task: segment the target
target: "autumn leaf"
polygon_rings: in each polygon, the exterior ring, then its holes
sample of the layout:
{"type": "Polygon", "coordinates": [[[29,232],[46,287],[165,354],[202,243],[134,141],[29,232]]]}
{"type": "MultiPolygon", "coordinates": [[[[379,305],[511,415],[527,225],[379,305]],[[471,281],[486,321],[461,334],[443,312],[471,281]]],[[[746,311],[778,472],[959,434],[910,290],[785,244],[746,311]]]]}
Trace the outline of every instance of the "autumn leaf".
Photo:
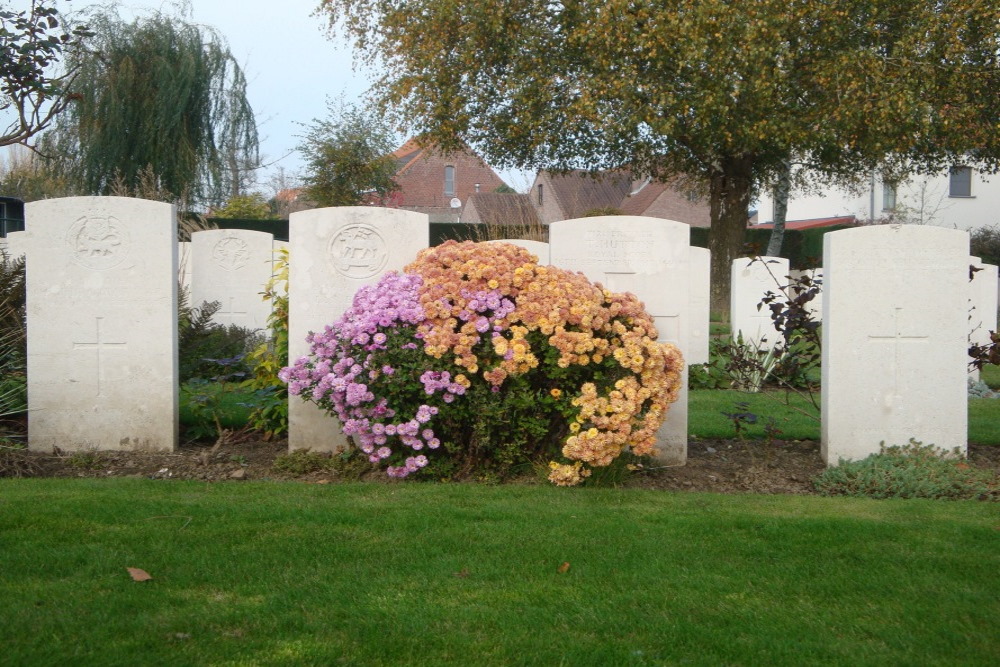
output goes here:
{"type": "Polygon", "coordinates": [[[563,562],[557,569],[558,573],[563,574],[565,574],[570,568],[571,567],[569,562],[563,562]]]}
{"type": "Polygon", "coordinates": [[[145,571],[141,569],[137,568],[128,567],[127,570],[133,580],[139,582],[147,581],[153,579],[153,577],[145,571]]]}
{"type": "Polygon", "coordinates": [[[469,572],[467,568],[464,568],[458,572],[453,573],[455,577],[462,578],[468,578],[469,576],[469,572]]]}

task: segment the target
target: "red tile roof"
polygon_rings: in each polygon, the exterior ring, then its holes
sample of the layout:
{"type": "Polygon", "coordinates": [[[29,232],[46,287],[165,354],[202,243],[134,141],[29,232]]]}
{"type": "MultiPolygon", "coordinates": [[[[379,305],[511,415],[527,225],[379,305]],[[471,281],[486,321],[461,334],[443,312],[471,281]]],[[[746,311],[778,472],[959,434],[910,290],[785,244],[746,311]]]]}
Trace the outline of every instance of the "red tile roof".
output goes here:
{"type": "MultiPolygon", "coordinates": [[[[857,220],[855,216],[851,215],[845,216],[789,221],[786,222],[785,228],[791,230],[800,230],[839,225],[847,225],[856,224],[857,220]]],[[[773,229],[773,223],[766,223],[764,224],[750,225],[754,229],[773,229]]]]}

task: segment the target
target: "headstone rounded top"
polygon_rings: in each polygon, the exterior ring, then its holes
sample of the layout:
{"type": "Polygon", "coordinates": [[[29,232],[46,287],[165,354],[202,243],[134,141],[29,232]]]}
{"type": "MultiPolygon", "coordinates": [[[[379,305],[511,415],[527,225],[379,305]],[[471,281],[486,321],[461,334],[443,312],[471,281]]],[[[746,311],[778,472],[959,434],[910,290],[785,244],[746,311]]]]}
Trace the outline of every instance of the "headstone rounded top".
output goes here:
{"type": "Polygon", "coordinates": [[[898,235],[907,235],[911,237],[923,237],[927,239],[938,238],[944,240],[958,240],[969,235],[968,231],[930,225],[890,224],[883,225],[867,225],[833,231],[824,236],[828,237],[845,238],[869,236],[882,236],[887,238],[898,235]]]}
{"type": "Polygon", "coordinates": [[[450,207],[453,208],[459,208],[463,205],[460,199],[456,197],[455,197],[450,200],[450,207]]]}

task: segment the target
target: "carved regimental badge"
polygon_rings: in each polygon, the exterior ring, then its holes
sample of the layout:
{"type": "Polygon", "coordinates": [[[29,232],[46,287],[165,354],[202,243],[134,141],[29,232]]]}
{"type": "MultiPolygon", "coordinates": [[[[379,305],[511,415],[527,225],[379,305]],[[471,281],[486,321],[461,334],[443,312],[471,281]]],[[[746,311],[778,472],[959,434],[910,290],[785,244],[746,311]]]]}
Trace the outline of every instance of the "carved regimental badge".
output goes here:
{"type": "Polygon", "coordinates": [[[234,271],[246,265],[249,260],[250,253],[246,242],[233,236],[229,236],[223,238],[216,243],[213,249],[212,257],[214,262],[223,269],[229,271],[234,271]]]}
{"type": "Polygon", "coordinates": [[[129,251],[129,239],[127,231],[117,218],[110,216],[84,216],[73,223],[68,233],[67,240],[73,260],[83,266],[97,270],[107,270],[119,265],[125,260],[129,251]]]}
{"type": "Polygon", "coordinates": [[[354,279],[363,279],[378,274],[387,263],[388,255],[387,245],[382,237],[373,227],[363,224],[354,224],[343,227],[332,239],[329,246],[329,256],[335,270],[346,277],[354,279]]]}

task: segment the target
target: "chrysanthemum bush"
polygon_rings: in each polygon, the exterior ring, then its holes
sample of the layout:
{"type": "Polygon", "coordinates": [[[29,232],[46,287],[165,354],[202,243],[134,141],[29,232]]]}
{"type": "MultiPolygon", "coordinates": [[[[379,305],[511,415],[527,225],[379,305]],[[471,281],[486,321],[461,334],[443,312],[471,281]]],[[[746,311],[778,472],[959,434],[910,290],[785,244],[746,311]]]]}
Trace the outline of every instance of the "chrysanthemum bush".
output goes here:
{"type": "Polygon", "coordinates": [[[578,485],[594,467],[608,466],[625,451],[644,456],[654,452],[655,436],[680,388],[683,361],[676,347],[658,342],[653,320],[633,294],[609,292],[579,273],[537,264],[537,258],[514,244],[451,242],[423,251],[402,273],[386,273],[377,284],[360,289],[344,317],[309,337],[311,353],[280,373],[292,392],[334,414],[360,450],[396,478],[420,471],[453,474],[471,473],[480,467],[502,472],[522,463],[548,462],[551,481],[559,485],[578,485]]]}

